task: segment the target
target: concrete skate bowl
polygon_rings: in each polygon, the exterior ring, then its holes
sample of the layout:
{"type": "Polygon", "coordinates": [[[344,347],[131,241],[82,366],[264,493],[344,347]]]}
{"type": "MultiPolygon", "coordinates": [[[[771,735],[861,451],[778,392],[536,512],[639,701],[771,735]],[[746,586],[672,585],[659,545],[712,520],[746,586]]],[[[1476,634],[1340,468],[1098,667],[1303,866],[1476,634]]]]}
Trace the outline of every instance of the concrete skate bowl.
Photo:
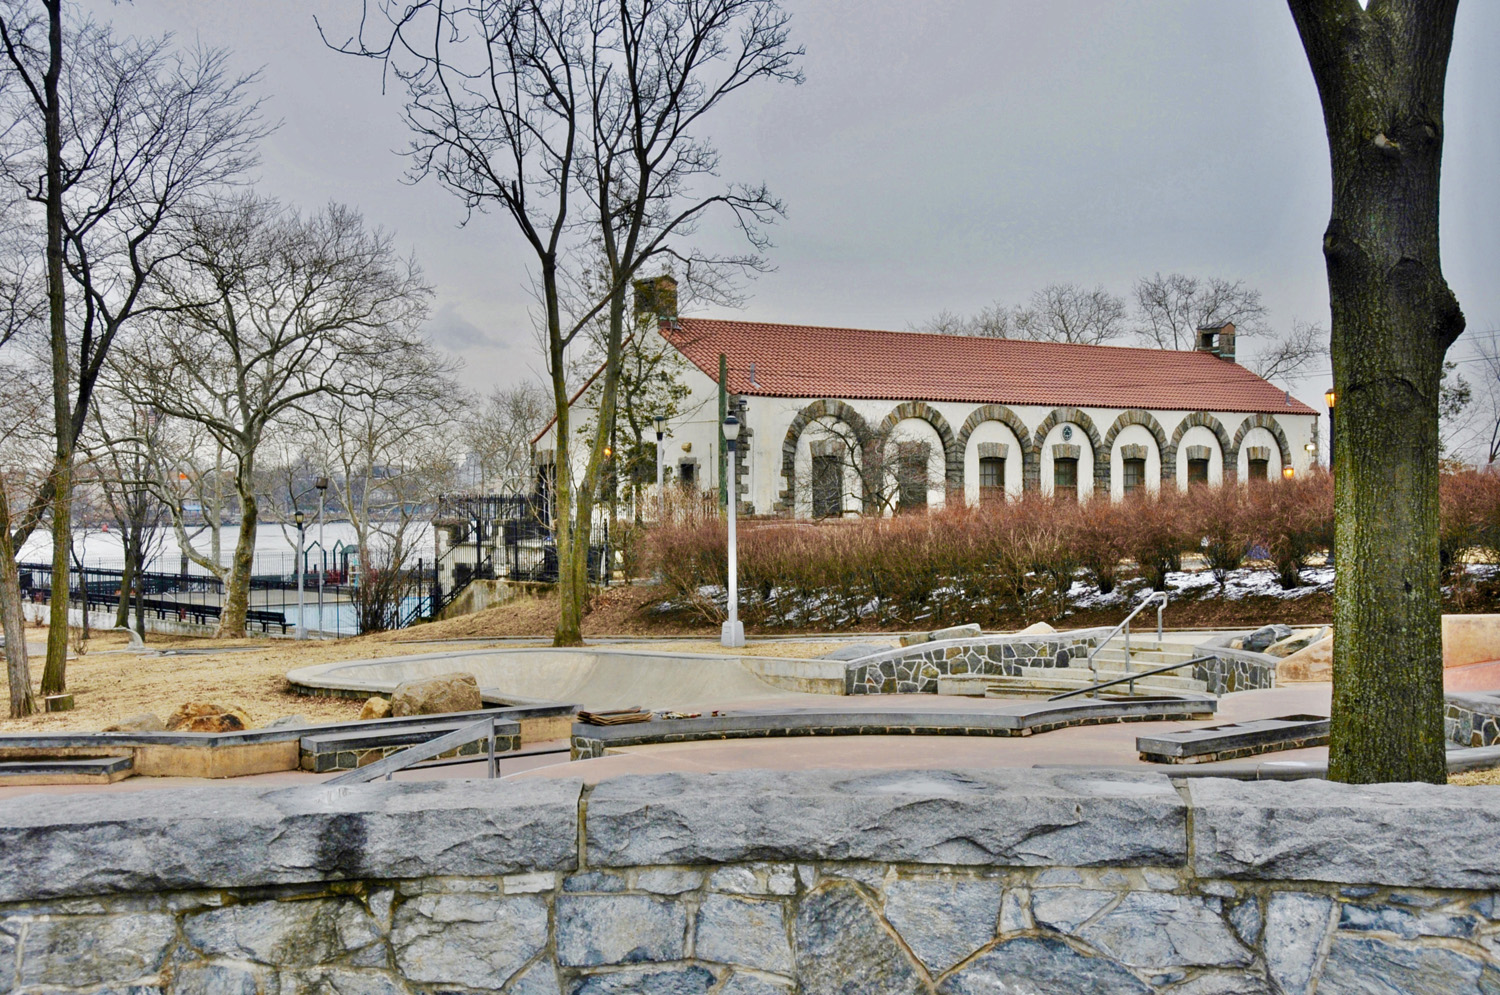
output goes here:
{"type": "Polygon", "coordinates": [[[288,672],[287,681],[300,693],[360,697],[389,694],[403,681],[459,671],[475,674],[484,700],[492,704],[568,703],[592,711],[638,706],[655,710],[697,711],[742,702],[792,703],[826,701],[825,694],[843,694],[845,664],[838,661],[583,649],[488,649],[468,652],[450,652],[346,662],[301,668],[288,672]]]}

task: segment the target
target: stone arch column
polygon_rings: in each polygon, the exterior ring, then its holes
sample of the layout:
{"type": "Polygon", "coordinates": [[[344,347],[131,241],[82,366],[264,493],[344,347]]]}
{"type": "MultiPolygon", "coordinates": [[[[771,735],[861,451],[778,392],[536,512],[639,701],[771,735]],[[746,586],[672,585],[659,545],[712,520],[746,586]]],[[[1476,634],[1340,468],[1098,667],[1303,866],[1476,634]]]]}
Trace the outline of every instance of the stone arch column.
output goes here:
{"type": "Polygon", "coordinates": [[[1291,448],[1284,432],[1274,415],[1263,413],[1256,413],[1246,418],[1237,431],[1232,442],[1235,464],[1237,469],[1238,454],[1246,436],[1253,428],[1263,428],[1270,432],[1275,439],[1279,450],[1283,467],[1291,465],[1291,448]]]}
{"type": "Polygon", "coordinates": [[[1223,425],[1208,412],[1198,411],[1187,415],[1176,428],[1170,441],[1162,453],[1162,464],[1161,477],[1163,485],[1175,483],[1178,448],[1184,435],[1191,427],[1207,427],[1216,437],[1223,462],[1223,482],[1229,482],[1235,479],[1237,472],[1237,446],[1233,445],[1223,425]]]}
{"type": "Polygon", "coordinates": [[[919,401],[908,401],[900,403],[883,419],[876,433],[876,439],[888,439],[891,432],[903,420],[914,419],[926,421],[937,433],[944,450],[945,488],[949,494],[963,486],[963,449],[958,447],[954,432],[944,416],[925,402],[919,401]]]}
{"type": "Polygon", "coordinates": [[[784,484],[776,505],[777,514],[795,516],[796,502],[796,474],[795,469],[797,448],[801,435],[809,425],[821,418],[831,417],[849,426],[854,432],[863,452],[872,437],[872,433],[865,419],[846,402],[832,399],[822,399],[809,403],[794,416],[783,441],[781,474],[784,484]]]}
{"type": "Polygon", "coordinates": [[[1024,490],[1040,490],[1041,447],[1052,428],[1065,423],[1075,424],[1084,430],[1090,442],[1093,455],[1094,488],[1096,493],[1102,490],[1107,494],[1109,483],[1109,468],[1108,451],[1104,449],[1098,430],[1090,417],[1078,407],[1054,408],[1034,432],[1029,450],[1024,490]]]}
{"type": "MultiPolygon", "coordinates": [[[[1156,442],[1158,455],[1164,469],[1166,464],[1167,437],[1163,428],[1154,416],[1144,409],[1128,409],[1118,416],[1104,437],[1103,448],[1104,485],[1101,489],[1109,492],[1111,484],[1111,462],[1110,458],[1116,438],[1126,427],[1137,425],[1146,428],[1151,434],[1156,442]]],[[[1096,467],[1096,482],[1099,473],[1096,467]]]]}

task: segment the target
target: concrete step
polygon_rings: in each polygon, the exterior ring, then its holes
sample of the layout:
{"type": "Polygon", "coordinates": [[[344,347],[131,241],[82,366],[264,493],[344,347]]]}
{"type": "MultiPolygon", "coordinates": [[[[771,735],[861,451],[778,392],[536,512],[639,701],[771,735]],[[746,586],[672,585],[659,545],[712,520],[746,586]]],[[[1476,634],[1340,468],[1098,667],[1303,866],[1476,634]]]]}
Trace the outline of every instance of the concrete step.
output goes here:
{"type": "Polygon", "coordinates": [[[1200,729],[1163,733],[1137,738],[1136,744],[1141,759],[1149,762],[1175,764],[1207,763],[1228,760],[1270,752],[1326,745],[1329,737],[1329,720],[1325,715],[1295,714],[1280,717],[1212,726],[1200,729]]]}
{"type": "MultiPolygon", "coordinates": [[[[1020,676],[962,675],[938,678],[938,694],[977,696],[1048,695],[1060,692],[1085,688],[1093,683],[1085,670],[1081,677],[1068,669],[1028,668],[1028,672],[1020,676]]],[[[1136,694],[1189,693],[1206,693],[1206,686],[1201,682],[1180,679],[1166,683],[1158,683],[1149,678],[1136,681],[1136,694]]],[[[1128,694],[1129,685],[1122,684],[1106,689],[1109,694],[1128,694]]],[[[1101,675],[1101,680],[1109,680],[1110,676],[1101,675]]]]}
{"type": "MultiPolygon", "coordinates": [[[[1162,648],[1137,648],[1133,644],[1128,658],[1134,662],[1146,666],[1159,666],[1187,661],[1202,655],[1191,648],[1166,647],[1162,648]]],[[[1112,644],[1095,654],[1095,661],[1108,660],[1122,662],[1127,658],[1123,645],[1117,646],[1112,644]]]]}
{"type": "Polygon", "coordinates": [[[41,785],[104,784],[112,783],[134,775],[132,755],[93,757],[45,757],[13,758],[0,762],[0,787],[41,785]]]}
{"type": "MultiPolygon", "coordinates": [[[[1039,680],[1053,679],[1091,682],[1096,678],[1087,666],[1071,666],[1064,668],[1048,668],[1028,667],[1022,669],[1022,675],[1028,679],[1039,680]]],[[[1206,689],[1205,683],[1185,675],[1191,672],[1185,667],[1183,673],[1173,672],[1138,679],[1137,684],[1163,688],[1201,691],[1206,689]]],[[[1133,676],[1119,665],[1107,666],[1100,665],[1097,671],[1097,680],[1104,681],[1133,676]]],[[[1135,672],[1139,672],[1142,668],[1137,667],[1135,672]]]]}
{"type": "MultiPolygon", "coordinates": [[[[441,716],[425,716],[401,725],[385,725],[380,728],[312,732],[302,737],[300,743],[300,767],[313,772],[355,769],[413,745],[427,742],[475,723],[472,717],[448,721],[441,716]]],[[[495,723],[497,752],[519,749],[521,739],[519,722],[499,721],[495,723]]],[[[480,755],[488,751],[488,735],[458,748],[451,755],[480,755]]]]}

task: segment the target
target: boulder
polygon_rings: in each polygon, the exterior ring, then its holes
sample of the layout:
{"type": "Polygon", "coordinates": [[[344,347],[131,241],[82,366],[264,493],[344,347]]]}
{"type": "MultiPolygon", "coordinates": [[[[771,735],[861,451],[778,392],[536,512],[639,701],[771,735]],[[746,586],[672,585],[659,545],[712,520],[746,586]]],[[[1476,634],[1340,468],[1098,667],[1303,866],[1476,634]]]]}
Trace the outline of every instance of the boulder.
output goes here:
{"type": "Polygon", "coordinates": [[[391,700],[380,696],[371,696],[364,704],[359,717],[360,721],[367,720],[388,718],[391,714],[391,700]]]}
{"type": "Polygon", "coordinates": [[[166,727],[160,717],[150,712],[141,712],[123,719],[104,728],[102,732],[156,732],[165,731],[166,727]]]}
{"type": "Polygon", "coordinates": [[[1276,681],[1278,685],[1289,682],[1331,682],[1333,637],[1328,636],[1282,659],[1276,666],[1276,681]]]}
{"type": "Polygon", "coordinates": [[[249,729],[254,725],[244,710],[234,707],[227,708],[209,702],[192,702],[179,707],[166,721],[166,731],[195,732],[234,732],[249,729]]]}
{"type": "Polygon", "coordinates": [[[483,707],[477,679],[472,673],[454,672],[403,682],[396,687],[390,702],[391,715],[397,717],[478,710],[483,707]]]}
{"type": "Polygon", "coordinates": [[[1263,652],[1274,643],[1293,635],[1290,627],[1279,624],[1273,624],[1261,628],[1243,637],[1242,648],[1246,651],[1263,652]]]}
{"type": "Polygon", "coordinates": [[[900,646],[905,647],[925,643],[932,640],[932,633],[928,632],[919,632],[902,635],[900,638],[900,646]]]}
{"type": "Polygon", "coordinates": [[[1054,627],[1045,622],[1038,622],[1017,631],[1016,635],[1051,634],[1057,631],[1054,627]]]}
{"type": "Polygon", "coordinates": [[[843,661],[852,661],[886,651],[891,647],[862,643],[857,643],[844,646],[822,655],[820,659],[843,661]]]}
{"type": "Polygon", "coordinates": [[[1271,644],[1263,651],[1268,655],[1280,658],[1284,658],[1309,646],[1319,638],[1320,630],[1302,630],[1271,644]]]}
{"type": "Polygon", "coordinates": [[[972,623],[964,625],[953,626],[933,631],[930,636],[933,641],[975,638],[982,636],[981,626],[972,623]]]}

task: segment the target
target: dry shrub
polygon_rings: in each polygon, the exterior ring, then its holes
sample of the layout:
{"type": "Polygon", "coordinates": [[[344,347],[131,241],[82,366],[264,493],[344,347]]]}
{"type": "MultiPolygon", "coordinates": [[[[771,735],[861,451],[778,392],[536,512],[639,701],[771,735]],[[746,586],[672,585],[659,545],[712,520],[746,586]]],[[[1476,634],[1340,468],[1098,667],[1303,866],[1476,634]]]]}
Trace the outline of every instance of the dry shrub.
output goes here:
{"type": "Polygon", "coordinates": [[[1080,508],[1073,527],[1073,547],[1079,565],[1101,594],[1109,595],[1116,586],[1120,563],[1128,554],[1125,532],[1125,516],[1118,504],[1102,497],[1089,501],[1080,508]]]}
{"type": "Polygon", "coordinates": [[[1132,496],[1121,502],[1125,548],[1137,564],[1141,576],[1153,591],[1167,590],[1167,575],[1180,564],[1182,551],[1193,545],[1186,500],[1175,488],[1164,488],[1158,495],[1147,494],[1132,496]]]}
{"type": "Polygon", "coordinates": [[[1192,533],[1199,538],[1201,551],[1211,571],[1222,589],[1229,573],[1239,567],[1248,553],[1251,536],[1244,514],[1247,498],[1244,488],[1232,484],[1218,487],[1195,487],[1190,490],[1187,502],[1187,512],[1192,533]]]}
{"type": "Polygon", "coordinates": [[[1467,600],[1470,590],[1467,562],[1479,555],[1491,555],[1500,545],[1500,480],[1495,474],[1465,469],[1457,472],[1443,474],[1440,479],[1439,492],[1440,509],[1439,550],[1444,582],[1452,585],[1454,598],[1461,604],[1467,600]]]}
{"type": "Polygon", "coordinates": [[[1290,480],[1259,482],[1251,485],[1245,506],[1245,518],[1254,542],[1264,547],[1283,589],[1289,590],[1301,585],[1300,572],[1313,552],[1331,548],[1333,540],[1333,483],[1331,475],[1321,470],[1315,470],[1306,476],[1290,480]]]}

